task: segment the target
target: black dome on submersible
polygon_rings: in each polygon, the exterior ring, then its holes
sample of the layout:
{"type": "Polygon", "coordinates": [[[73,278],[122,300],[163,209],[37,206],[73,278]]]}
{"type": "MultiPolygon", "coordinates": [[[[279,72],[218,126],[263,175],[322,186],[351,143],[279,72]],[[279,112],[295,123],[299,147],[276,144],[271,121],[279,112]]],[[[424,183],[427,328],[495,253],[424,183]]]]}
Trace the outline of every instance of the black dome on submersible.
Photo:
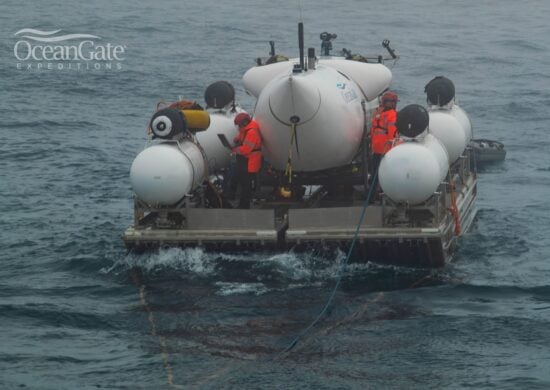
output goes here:
{"type": "Polygon", "coordinates": [[[447,104],[453,100],[455,96],[455,88],[453,82],[449,79],[445,77],[441,76],[437,76],[428,83],[425,87],[425,91],[427,95],[427,101],[429,105],[443,106],[447,104]]]}
{"type": "Polygon", "coordinates": [[[204,98],[207,104],[207,107],[211,107],[213,108],[220,109],[226,106],[231,103],[235,101],[235,90],[233,86],[229,82],[225,81],[218,81],[213,83],[208,86],[205,92],[204,98]]]}
{"type": "Polygon", "coordinates": [[[429,121],[429,115],[427,111],[423,106],[416,104],[412,104],[405,107],[398,112],[397,115],[396,127],[399,134],[407,137],[414,138],[420,134],[428,127],[429,121]]]}

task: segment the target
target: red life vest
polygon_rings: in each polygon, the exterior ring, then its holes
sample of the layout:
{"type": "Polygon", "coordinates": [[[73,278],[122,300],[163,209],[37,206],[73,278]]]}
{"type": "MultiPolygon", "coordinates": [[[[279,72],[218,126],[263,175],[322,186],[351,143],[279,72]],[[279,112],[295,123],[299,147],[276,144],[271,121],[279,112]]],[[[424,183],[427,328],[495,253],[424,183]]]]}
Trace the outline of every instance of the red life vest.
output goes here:
{"type": "Polygon", "coordinates": [[[239,130],[238,140],[242,140],[242,144],[234,149],[236,153],[248,158],[248,164],[247,168],[249,173],[256,173],[260,171],[262,161],[261,148],[261,136],[259,130],[259,125],[252,119],[249,124],[239,130]]]}
{"type": "Polygon", "coordinates": [[[379,107],[375,112],[372,120],[371,133],[371,148],[373,153],[383,155],[389,151],[392,147],[392,144],[397,134],[396,124],[397,114],[395,109],[389,109],[385,110],[384,107],[379,107]]]}

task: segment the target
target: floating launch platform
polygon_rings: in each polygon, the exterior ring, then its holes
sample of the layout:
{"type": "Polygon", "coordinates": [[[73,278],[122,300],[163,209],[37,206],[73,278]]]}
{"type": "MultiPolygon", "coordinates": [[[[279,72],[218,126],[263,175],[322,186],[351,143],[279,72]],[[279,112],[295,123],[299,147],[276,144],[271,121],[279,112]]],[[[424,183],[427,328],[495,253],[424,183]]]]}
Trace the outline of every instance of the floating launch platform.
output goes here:
{"type": "MultiPolygon", "coordinates": [[[[152,208],[135,198],[135,223],[124,232],[123,239],[127,248],[138,252],[169,247],[202,247],[208,250],[225,252],[246,251],[293,251],[321,250],[338,248],[346,252],[355,234],[366,199],[365,189],[357,185],[348,200],[334,199],[322,185],[301,201],[269,200],[272,188],[264,188],[267,194],[257,193],[251,209],[203,208],[204,199],[189,196],[173,208],[152,208]]],[[[395,203],[383,193],[367,206],[363,222],[358,231],[358,240],[351,258],[355,261],[369,261],[413,267],[441,267],[452,259],[460,234],[468,230],[476,214],[475,200],[477,191],[477,175],[473,165],[472,148],[468,148],[466,152],[452,169],[453,183],[445,182],[441,183],[436,193],[425,203],[413,206],[395,203]],[[451,211],[456,204],[456,214],[451,211]]]]}
{"type": "MultiPolygon", "coordinates": [[[[476,151],[499,149],[481,146],[473,138],[472,125],[466,113],[455,101],[454,83],[442,76],[436,77],[426,85],[427,109],[414,103],[399,110],[396,123],[399,136],[382,159],[376,173],[372,166],[370,125],[381,95],[389,89],[392,73],[382,62],[398,58],[386,40],[382,43],[391,56],[356,56],[344,48],[342,57],[329,55],[335,34],[321,33],[322,55],[317,57],[312,47],[304,57],[302,28],[300,35],[300,58],[290,59],[276,54],[272,42],[269,60],[261,60],[244,74],[243,83],[247,92],[257,98],[253,118],[259,124],[262,141],[263,168],[259,174],[250,209],[238,209],[230,185],[233,169],[227,140],[235,139],[238,130],[234,123],[235,116],[244,110],[236,103],[234,87],[223,80],[212,84],[205,91],[206,109],[195,102],[181,101],[158,107],[149,124],[150,144],[133,161],[130,177],[135,196],[133,225],[125,231],[122,238],[128,250],[141,251],[167,247],[199,247],[220,252],[249,251],[323,251],[337,248],[346,251],[354,243],[351,260],[370,261],[416,267],[441,267],[453,258],[459,237],[471,226],[476,213],[475,200],[477,193],[476,151]]],[[[503,148],[492,154],[504,156],[503,148]]]]}

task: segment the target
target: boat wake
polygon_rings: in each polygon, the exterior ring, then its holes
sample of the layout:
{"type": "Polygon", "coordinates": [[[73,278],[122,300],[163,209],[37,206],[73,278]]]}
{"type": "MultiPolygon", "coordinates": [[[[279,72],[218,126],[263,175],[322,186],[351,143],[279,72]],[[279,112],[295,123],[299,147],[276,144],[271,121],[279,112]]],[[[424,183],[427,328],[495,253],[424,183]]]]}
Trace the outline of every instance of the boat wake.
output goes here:
{"type": "Polygon", "coordinates": [[[145,274],[151,276],[166,274],[176,274],[202,276],[208,276],[214,273],[214,266],[212,261],[212,257],[207,254],[200,248],[188,248],[184,249],[170,248],[149,253],[139,254],[129,253],[122,257],[116,260],[112,266],[103,268],[100,272],[106,274],[120,274],[136,268],[138,268],[145,274]]]}
{"type": "Polygon", "coordinates": [[[261,295],[271,292],[279,292],[304,288],[330,288],[343,271],[343,281],[342,288],[350,292],[365,292],[408,288],[412,286],[443,283],[449,278],[441,271],[384,265],[370,262],[349,264],[342,270],[345,253],[339,249],[324,253],[312,252],[260,253],[254,252],[230,253],[208,252],[200,248],[167,248],[155,252],[140,254],[130,253],[118,259],[109,267],[102,268],[100,272],[104,274],[123,275],[139,270],[143,282],[149,285],[177,281],[184,285],[207,285],[214,289],[216,295],[224,296],[237,295],[261,295]]]}

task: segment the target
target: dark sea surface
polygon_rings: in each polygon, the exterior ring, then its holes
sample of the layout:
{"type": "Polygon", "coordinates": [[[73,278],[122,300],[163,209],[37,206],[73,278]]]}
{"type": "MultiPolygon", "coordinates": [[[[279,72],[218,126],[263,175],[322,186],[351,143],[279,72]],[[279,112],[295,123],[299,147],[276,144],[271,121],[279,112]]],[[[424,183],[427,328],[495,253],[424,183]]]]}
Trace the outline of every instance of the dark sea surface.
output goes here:
{"type": "Polygon", "coordinates": [[[1,0],[0,15],[0,388],[7,389],[305,388],[318,389],[549,389],[550,385],[550,39],[549,1],[437,0],[379,2],[307,0],[289,2],[260,0],[210,1],[92,1],[86,2],[1,0]],[[334,46],[365,54],[382,52],[381,41],[387,37],[401,57],[394,69],[393,88],[400,94],[400,106],[425,102],[424,85],[436,75],[445,75],[454,81],[459,102],[472,118],[476,137],[501,140],[509,151],[505,162],[479,169],[478,217],[471,231],[462,238],[454,262],[436,272],[354,263],[348,269],[327,316],[286,353],[282,351],[312,322],[330,297],[344,254],[326,255],[279,253],[233,255],[171,249],[140,256],[127,254],[119,236],[132,222],[133,204],[128,175],[131,162],[145,144],[145,128],[158,100],[183,97],[202,101],[205,87],[217,79],[233,82],[242,106],[251,111],[255,101],[244,93],[240,78],[258,56],[267,56],[269,40],[276,40],[277,52],[297,56],[297,23],[303,15],[307,46],[319,47],[319,32],[327,31],[339,34],[334,46]],[[13,49],[22,28],[92,34],[126,48],[121,70],[19,70],[13,49]]]}

